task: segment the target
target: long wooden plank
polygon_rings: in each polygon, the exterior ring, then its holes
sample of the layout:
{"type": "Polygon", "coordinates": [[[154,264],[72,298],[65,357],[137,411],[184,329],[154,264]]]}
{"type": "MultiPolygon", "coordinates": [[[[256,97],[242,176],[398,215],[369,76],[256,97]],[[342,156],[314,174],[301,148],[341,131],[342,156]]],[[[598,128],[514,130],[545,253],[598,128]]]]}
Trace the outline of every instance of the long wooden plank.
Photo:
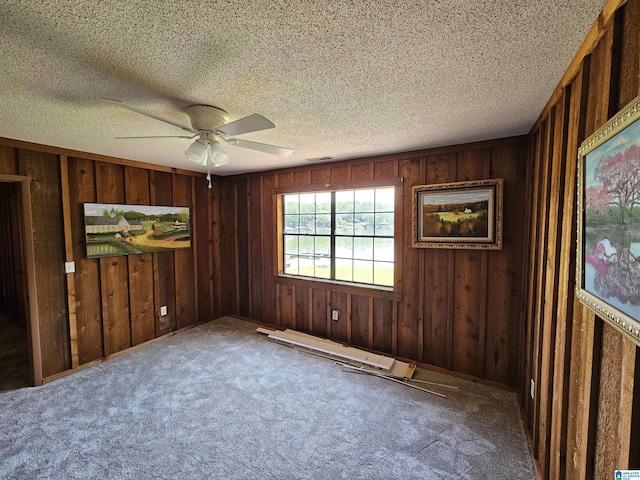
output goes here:
{"type": "Polygon", "coordinates": [[[71,368],[70,344],[68,330],[68,311],[65,299],[66,291],[64,276],[64,241],[61,227],[63,220],[60,180],[61,176],[58,158],[49,154],[20,150],[19,155],[20,174],[30,177],[31,210],[32,218],[31,226],[35,256],[38,311],[42,360],[42,375],[45,377],[71,368]]]}
{"type": "Polygon", "coordinates": [[[197,237],[196,249],[197,269],[197,282],[196,300],[198,304],[198,320],[202,321],[213,317],[212,285],[213,277],[212,268],[213,240],[211,220],[211,209],[214,208],[211,199],[211,190],[206,182],[197,180],[194,185],[195,189],[195,201],[193,207],[195,214],[197,224],[197,228],[194,236],[197,237]]]}
{"type": "MultiPolygon", "coordinates": [[[[459,250],[454,253],[455,271],[455,302],[453,315],[453,364],[454,370],[479,377],[484,376],[484,357],[481,353],[484,347],[481,343],[481,337],[484,338],[484,328],[486,324],[486,299],[487,251],[459,250]]],[[[457,181],[465,181],[486,178],[484,174],[485,166],[490,160],[490,152],[485,150],[464,152],[457,155],[457,181]]]]}
{"type": "MultiPolygon", "coordinates": [[[[60,155],[61,184],[63,223],[64,228],[65,262],[73,262],[73,243],[71,222],[69,182],[68,161],[66,155],[60,155]]],[[[72,273],[66,273],[67,295],[67,302],[69,317],[69,329],[71,360],[72,369],[79,367],[78,339],[78,335],[75,294],[75,275],[72,273]]]]}
{"type": "MultiPolygon", "coordinates": [[[[99,258],[100,269],[104,343],[105,356],[131,347],[131,329],[129,295],[128,266],[127,256],[99,258]]],[[[104,203],[124,204],[124,175],[122,166],[109,163],[97,163],[96,171],[97,202],[104,203]]]]}
{"type": "Polygon", "coordinates": [[[287,329],[284,331],[277,331],[269,335],[269,338],[318,351],[357,362],[388,371],[390,370],[395,360],[393,358],[371,353],[352,347],[348,347],[336,342],[325,339],[321,339],[314,336],[287,329]]]}
{"type": "MultiPolygon", "coordinates": [[[[152,253],[128,256],[128,269],[131,322],[131,337],[132,347],[155,338],[154,294],[153,275],[153,258],[152,253]]],[[[150,205],[150,185],[149,171],[125,165],[125,200],[128,205],[150,205]]]]}
{"type": "Polygon", "coordinates": [[[68,166],[70,190],[69,194],[73,257],[75,264],[75,296],[76,318],[78,332],[78,359],[79,365],[86,364],[104,356],[104,342],[102,312],[100,294],[100,283],[99,260],[95,259],[88,259],[86,255],[86,241],[84,225],[84,203],[93,203],[97,202],[95,179],[95,162],[86,159],[68,158],[68,166]]]}
{"type": "MultiPolygon", "coordinates": [[[[397,355],[405,358],[418,359],[422,354],[419,350],[420,342],[416,341],[420,335],[419,324],[423,322],[422,314],[419,310],[420,305],[421,287],[425,288],[420,283],[418,264],[421,257],[417,249],[413,248],[411,242],[407,241],[402,246],[401,254],[403,262],[416,268],[405,269],[402,274],[403,301],[397,305],[397,355]]],[[[413,203],[412,186],[424,184],[424,171],[422,162],[418,159],[400,161],[398,167],[400,175],[404,178],[401,205],[396,207],[396,215],[400,214],[398,207],[402,208],[402,224],[406,226],[412,225],[413,217],[413,203]]]]}
{"type": "MultiPolygon", "coordinates": [[[[155,337],[159,337],[177,329],[176,312],[175,271],[174,252],[173,251],[153,253],[154,283],[155,337]],[[161,315],[161,306],[167,307],[167,315],[161,315]]],[[[152,205],[173,206],[172,183],[172,174],[161,172],[150,172],[150,197],[152,205]]]]}
{"type": "MultiPolygon", "coordinates": [[[[425,249],[424,256],[425,271],[424,286],[424,310],[422,314],[424,319],[424,360],[429,364],[451,369],[453,338],[454,276],[454,250],[434,249],[425,249]]],[[[450,183],[456,181],[456,154],[450,154],[426,157],[425,166],[426,184],[450,183]]]]}
{"type": "Polygon", "coordinates": [[[567,96],[570,100],[568,107],[568,115],[565,119],[567,131],[566,136],[567,161],[565,167],[563,196],[566,200],[564,207],[561,230],[558,277],[558,296],[556,336],[554,366],[552,413],[549,451],[550,455],[549,474],[550,478],[564,478],[566,474],[566,466],[569,372],[570,364],[571,338],[573,310],[573,298],[576,265],[572,247],[576,241],[576,215],[575,202],[568,200],[575,199],[577,158],[577,141],[580,123],[580,113],[583,100],[583,92],[582,83],[584,78],[581,71],[572,85],[567,88],[567,96]]]}
{"type": "MultiPolygon", "coordinates": [[[[194,263],[193,248],[186,250],[178,250],[174,251],[176,304],[176,323],[178,330],[197,322],[196,313],[193,294],[195,289],[194,280],[194,263]]],[[[172,174],[172,180],[173,202],[175,207],[180,207],[191,208],[191,178],[183,175],[172,174]]]]}

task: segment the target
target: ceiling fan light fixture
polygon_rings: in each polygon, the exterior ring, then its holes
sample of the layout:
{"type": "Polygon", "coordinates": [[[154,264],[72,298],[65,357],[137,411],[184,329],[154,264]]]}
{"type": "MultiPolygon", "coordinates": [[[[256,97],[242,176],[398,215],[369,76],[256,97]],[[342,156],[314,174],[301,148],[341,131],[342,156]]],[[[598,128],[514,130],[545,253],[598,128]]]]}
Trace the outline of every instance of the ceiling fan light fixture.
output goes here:
{"type": "Polygon", "coordinates": [[[197,164],[206,165],[207,159],[207,154],[206,156],[207,148],[205,143],[200,140],[196,140],[184,153],[188,158],[191,161],[197,164]]]}
{"type": "Polygon", "coordinates": [[[211,157],[215,167],[219,167],[228,164],[230,160],[227,154],[217,141],[210,145],[211,157]]]}

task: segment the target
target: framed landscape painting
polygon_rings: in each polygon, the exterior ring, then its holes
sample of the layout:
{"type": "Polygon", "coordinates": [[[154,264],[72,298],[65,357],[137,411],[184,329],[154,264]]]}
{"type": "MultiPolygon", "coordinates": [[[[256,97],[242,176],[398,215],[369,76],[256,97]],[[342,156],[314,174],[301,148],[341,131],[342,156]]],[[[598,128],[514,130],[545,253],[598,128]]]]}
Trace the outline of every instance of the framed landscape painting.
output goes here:
{"type": "Polygon", "coordinates": [[[414,211],[413,246],[423,248],[502,249],[502,213],[503,179],[484,180],[417,186],[413,186],[413,207],[414,211]]]}
{"type": "Polygon", "coordinates": [[[94,258],[147,253],[190,248],[191,244],[190,216],[188,207],[173,207],[84,203],[85,231],[87,258],[94,258]]]}
{"type": "Polygon", "coordinates": [[[586,305],[602,318],[629,336],[636,344],[640,345],[640,96],[583,143],[578,152],[578,202],[576,295],[586,305]]]}

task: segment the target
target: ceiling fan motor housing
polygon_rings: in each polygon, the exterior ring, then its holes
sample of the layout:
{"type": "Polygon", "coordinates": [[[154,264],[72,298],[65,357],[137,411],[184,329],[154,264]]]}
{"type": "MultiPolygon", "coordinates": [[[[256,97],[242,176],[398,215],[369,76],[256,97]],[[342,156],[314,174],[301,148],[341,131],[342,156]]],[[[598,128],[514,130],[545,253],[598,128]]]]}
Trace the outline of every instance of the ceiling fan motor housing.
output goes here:
{"type": "Polygon", "coordinates": [[[191,105],[186,108],[186,113],[189,115],[193,129],[200,131],[214,132],[218,128],[228,123],[228,114],[223,110],[213,106],[196,104],[197,105],[191,105]]]}

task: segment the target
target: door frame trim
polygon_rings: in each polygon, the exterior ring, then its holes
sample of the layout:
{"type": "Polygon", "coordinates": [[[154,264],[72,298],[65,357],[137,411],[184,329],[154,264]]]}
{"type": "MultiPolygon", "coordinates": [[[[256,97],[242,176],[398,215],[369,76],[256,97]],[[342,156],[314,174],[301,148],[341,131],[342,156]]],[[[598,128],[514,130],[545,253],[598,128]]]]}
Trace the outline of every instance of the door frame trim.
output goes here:
{"type": "Polygon", "coordinates": [[[17,183],[20,189],[22,206],[21,213],[21,225],[23,232],[23,243],[28,294],[28,316],[27,327],[29,339],[29,344],[31,373],[34,386],[43,385],[42,361],[38,309],[36,278],[35,253],[32,227],[33,223],[31,205],[30,178],[26,176],[0,174],[0,183],[17,183]]]}

